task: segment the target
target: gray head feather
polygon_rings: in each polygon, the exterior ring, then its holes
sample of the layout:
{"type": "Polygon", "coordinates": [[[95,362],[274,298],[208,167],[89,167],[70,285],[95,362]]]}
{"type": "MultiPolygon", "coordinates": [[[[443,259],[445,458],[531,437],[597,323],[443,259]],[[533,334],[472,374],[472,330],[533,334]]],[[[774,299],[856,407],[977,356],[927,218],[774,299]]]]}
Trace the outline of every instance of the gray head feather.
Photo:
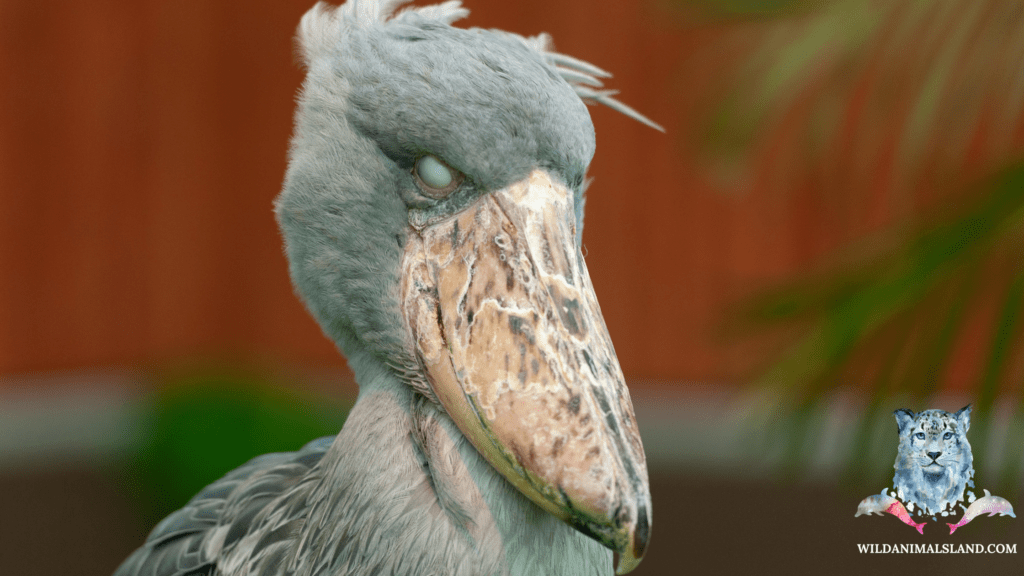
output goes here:
{"type": "MultiPolygon", "coordinates": [[[[391,17],[396,8],[411,0],[351,0],[333,10],[325,2],[320,2],[304,16],[300,24],[298,38],[307,64],[321,52],[334,46],[338,35],[342,33],[344,27],[363,27],[384,23],[390,20],[398,22],[413,16],[448,24],[468,16],[469,10],[461,6],[461,0],[450,0],[437,5],[406,8],[391,17]]],[[[541,55],[584,101],[602,104],[664,133],[664,128],[611,96],[617,92],[591,90],[588,86],[597,87],[604,86],[598,78],[611,78],[611,74],[590,63],[553,51],[553,43],[550,35],[543,33],[533,37],[525,37],[510,33],[502,32],[518,39],[541,55]]]]}

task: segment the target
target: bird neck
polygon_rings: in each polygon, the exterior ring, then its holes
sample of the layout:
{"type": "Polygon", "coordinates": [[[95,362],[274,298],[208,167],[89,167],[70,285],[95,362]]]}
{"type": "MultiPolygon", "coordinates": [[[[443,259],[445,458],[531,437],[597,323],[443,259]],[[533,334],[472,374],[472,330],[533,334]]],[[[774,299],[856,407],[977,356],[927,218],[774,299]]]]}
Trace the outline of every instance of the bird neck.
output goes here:
{"type": "Polygon", "coordinates": [[[330,532],[317,538],[304,536],[300,541],[309,545],[309,554],[322,556],[315,564],[328,569],[310,574],[362,574],[379,569],[399,575],[424,573],[517,575],[522,574],[611,574],[611,552],[536,506],[499,475],[480,455],[444,411],[409,388],[383,368],[368,374],[360,374],[361,392],[343,428],[321,463],[321,481],[311,495],[312,508],[303,531],[330,532]]]}

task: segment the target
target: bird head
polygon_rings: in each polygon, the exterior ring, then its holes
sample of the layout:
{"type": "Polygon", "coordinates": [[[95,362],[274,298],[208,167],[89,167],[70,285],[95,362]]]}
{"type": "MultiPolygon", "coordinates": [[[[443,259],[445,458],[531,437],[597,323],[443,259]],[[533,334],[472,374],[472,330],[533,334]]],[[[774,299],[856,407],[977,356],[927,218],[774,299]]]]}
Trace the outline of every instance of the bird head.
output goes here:
{"type": "Polygon", "coordinates": [[[547,35],[530,38],[495,30],[455,28],[451,23],[469,13],[456,1],[392,13],[404,0],[351,0],[335,10],[319,3],[302,19],[297,42],[308,74],[300,94],[288,173],[276,206],[295,288],[327,335],[339,345],[357,375],[368,365],[382,366],[445,411],[486,460],[515,487],[539,506],[618,553],[617,573],[629,572],[642,558],[651,527],[651,505],[645,458],[629,395],[581,253],[585,173],[595,149],[594,129],[583,100],[601,102],[655,127],[653,123],[599,89],[605,72],[589,64],[551,51],[547,35]]]}

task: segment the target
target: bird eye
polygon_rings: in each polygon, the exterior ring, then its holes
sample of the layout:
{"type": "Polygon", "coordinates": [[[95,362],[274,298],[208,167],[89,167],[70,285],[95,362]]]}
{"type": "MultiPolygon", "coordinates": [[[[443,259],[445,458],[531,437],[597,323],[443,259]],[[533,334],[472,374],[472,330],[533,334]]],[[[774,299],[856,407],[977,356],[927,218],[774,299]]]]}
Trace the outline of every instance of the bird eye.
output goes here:
{"type": "Polygon", "coordinates": [[[463,178],[462,174],[448,166],[435,156],[427,154],[421,157],[414,164],[413,173],[423,192],[431,198],[439,199],[446,196],[459,186],[463,178]]]}

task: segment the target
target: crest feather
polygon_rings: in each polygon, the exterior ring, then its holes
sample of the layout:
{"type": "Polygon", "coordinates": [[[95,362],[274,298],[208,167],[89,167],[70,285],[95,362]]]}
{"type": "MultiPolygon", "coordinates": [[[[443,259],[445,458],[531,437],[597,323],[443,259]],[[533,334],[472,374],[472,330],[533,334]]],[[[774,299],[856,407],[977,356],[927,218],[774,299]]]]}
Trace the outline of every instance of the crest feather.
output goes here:
{"type": "Polygon", "coordinates": [[[449,24],[468,15],[469,10],[461,6],[461,0],[449,0],[440,4],[422,7],[409,7],[396,14],[395,9],[411,0],[350,0],[334,8],[321,0],[302,17],[298,28],[297,39],[298,50],[305,65],[309,66],[312,60],[335,45],[338,37],[342,34],[345,27],[362,27],[384,23],[393,18],[400,21],[405,15],[415,14],[421,17],[449,24]]]}
{"type": "MultiPolygon", "coordinates": [[[[438,21],[448,25],[468,15],[469,10],[461,6],[461,0],[450,0],[435,5],[419,7],[409,7],[395,14],[395,9],[411,0],[349,0],[338,7],[330,7],[324,2],[319,2],[303,16],[298,29],[297,44],[303,63],[308,67],[314,59],[335,46],[340,35],[349,27],[362,27],[384,23],[390,20],[402,20],[405,16],[414,14],[422,18],[438,21]]],[[[587,62],[553,51],[553,43],[550,35],[543,33],[530,37],[507,33],[518,38],[529,47],[540,54],[551,68],[570,85],[579,97],[586,102],[602,104],[655,129],[664,132],[663,128],[630,107],[612,97],[618,91],[594,89],[604,86],[598,78],[610,78],[611,74],[587,62]]]]}

